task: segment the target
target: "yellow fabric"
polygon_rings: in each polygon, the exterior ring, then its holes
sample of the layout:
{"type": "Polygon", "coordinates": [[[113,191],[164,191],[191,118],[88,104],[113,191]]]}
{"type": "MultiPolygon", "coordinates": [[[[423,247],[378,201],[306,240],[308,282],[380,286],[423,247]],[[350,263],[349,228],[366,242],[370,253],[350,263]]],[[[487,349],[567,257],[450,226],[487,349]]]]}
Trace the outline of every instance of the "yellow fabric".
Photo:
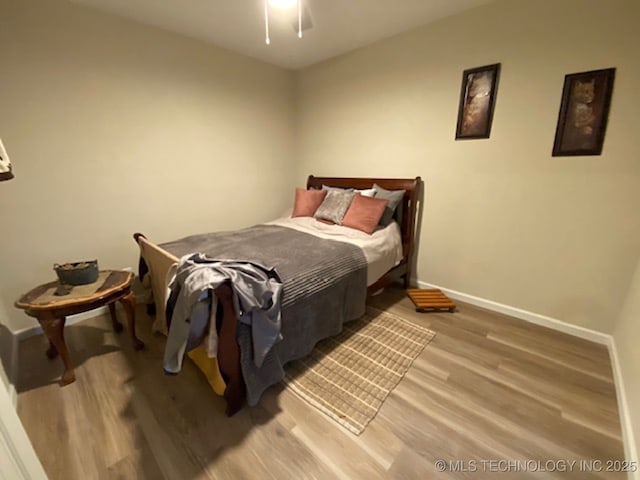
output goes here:
{"type": "Polygon", "coordinates": [[[215,358],[209,358],[203,346],[201,346],[187,353],[189,357],[204,374],[212,389],[217,395],[222,396],[226,388],[226,385],[219,371],[217,359],[215,358]]]}

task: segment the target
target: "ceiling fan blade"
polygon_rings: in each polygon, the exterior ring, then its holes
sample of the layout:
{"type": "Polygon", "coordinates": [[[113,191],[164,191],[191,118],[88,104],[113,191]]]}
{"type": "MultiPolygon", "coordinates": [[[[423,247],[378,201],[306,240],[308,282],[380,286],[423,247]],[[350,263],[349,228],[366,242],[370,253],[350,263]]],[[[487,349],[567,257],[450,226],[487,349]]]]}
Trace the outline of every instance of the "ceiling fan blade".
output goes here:
{"type": "MultiPolygon", "coordinates": [[[[302,9],[302,30],[303,32],[310,29],[314,27],[310,11],[308,7],[307,2],[304,2],[302,9]]],[[[294,20],[293,18],[291,24],[293,29],[297,34],[298,30],[298,17],[296,13],[294,20]]]]}

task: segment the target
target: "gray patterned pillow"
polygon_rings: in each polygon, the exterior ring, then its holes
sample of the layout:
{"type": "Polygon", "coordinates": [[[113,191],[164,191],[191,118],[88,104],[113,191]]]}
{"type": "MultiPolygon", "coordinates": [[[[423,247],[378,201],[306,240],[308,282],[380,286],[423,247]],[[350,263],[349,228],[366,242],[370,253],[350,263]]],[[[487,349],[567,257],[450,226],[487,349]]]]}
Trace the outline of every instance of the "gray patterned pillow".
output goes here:
{"type": "Polygon", "coordinates": [[[339,225],[342,225],[342,220],[352,201],[355,194],[354,192],[341,191],[335,190],[328,190],[325,199],[316,211],[314,215],[315,218],[323,220],[327,220],[339,225]]]}
{"type": "MultiPolygon", "coordinates": [[[[374,183],[373,187],[376,192],[375,197],[385,199],[389,202],[379,223],[381,226],[385,227],[393,221],[393,217],[396,210],[401,203],[405,193],[405,190],[387,190],[374,183]]],[[[398,217],[402,216],[400,211],[398,217]]]]}

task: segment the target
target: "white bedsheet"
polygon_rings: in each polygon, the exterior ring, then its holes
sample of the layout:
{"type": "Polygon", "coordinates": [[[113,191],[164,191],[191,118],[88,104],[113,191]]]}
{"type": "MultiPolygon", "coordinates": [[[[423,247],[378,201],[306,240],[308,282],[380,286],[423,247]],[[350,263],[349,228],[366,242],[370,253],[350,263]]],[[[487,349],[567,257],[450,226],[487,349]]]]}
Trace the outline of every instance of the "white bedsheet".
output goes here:
{"type": "Polygon", "coordinates": [[[399,225],[394,222],[384,228],[380,228],[370,235],[358,230],[338,225],[329,225],[318,221],[312,217],[299,217],[293,218],[286,216],[267,223],[286,227],[311,234],[317,237],[350,243],[361,248],[368,264],[367,277],[367,285],[370,286],[389,270],[402,260],[402,244],[399,225]]]}

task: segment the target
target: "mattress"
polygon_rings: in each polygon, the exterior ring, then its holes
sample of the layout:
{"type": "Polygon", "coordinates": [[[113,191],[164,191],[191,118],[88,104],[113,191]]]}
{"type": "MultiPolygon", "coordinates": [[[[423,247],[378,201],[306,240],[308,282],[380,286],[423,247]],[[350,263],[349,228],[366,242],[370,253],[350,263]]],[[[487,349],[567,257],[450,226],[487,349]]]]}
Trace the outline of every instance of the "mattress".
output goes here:
{"type": "Polygon", "coordinates": [[[392,222],[386,227],[377,229],[374,233],[370,235],[358,230],[343,226],[326,224],[318,221],[312,217],[300,217],[292,218],[288,216],[284,216],[269,223],[282,226],[307,233],[322,238],[350,243],[361,248],[367,261],[367,286],[371,285],[392,268],[399,264],[403,257],[401,236],[399,226],[396,222],[392,222]]]}

